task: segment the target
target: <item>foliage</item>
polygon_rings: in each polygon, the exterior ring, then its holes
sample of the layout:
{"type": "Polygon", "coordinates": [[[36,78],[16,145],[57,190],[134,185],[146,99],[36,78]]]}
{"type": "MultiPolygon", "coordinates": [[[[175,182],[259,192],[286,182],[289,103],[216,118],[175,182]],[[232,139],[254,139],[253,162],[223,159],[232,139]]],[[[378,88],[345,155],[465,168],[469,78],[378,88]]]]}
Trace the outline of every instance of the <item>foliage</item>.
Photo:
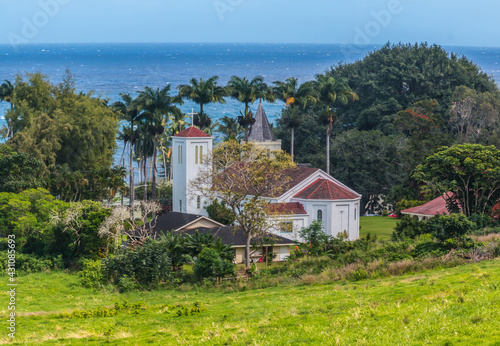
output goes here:
{"type": "Polygon", "coordinates": [[[299,232],[300,236],[309,247],[309,252],[314,255],[316,255],[324,251],[324,244],[328,242],[329,236],[325,233],[323,229],[323,225],[321,221],[315,220],[312,224],[305,228],[302,228],[299,232]]]}
{"type": "Polygon", "coordinates": [[[47,183],[48,170],[44,166],[43,162],[25,153],[19,153],[13,152],[6,144],[0,144],[0,192],[9,192],[18,193],[24,190],[46,187],[47,183]]]}
{"type": "Polygon", "coordinates": [[[469,216],[474,213],[481,214],[490,214],[493,207],[500,198],[500,150],[492,146],[484,146],[477,144],[465,144],[441,148],[434,154],[426,158],[423,164],[417,167],[414,177],[437,190],[445,198],[449,211],[456,212],[460,211],[469,216]]]}
{"type": "Polygon", "coordinates": [[[198,255],[197,259],[194,266],[194,270],[196,275],[201,278],[218,277],[222,277],[235,274],[235,264],[231,261],[221,258],[220,255],[216,249],[205,247],[198,255]]]}
{"type": "Polygon", "coordinates": [[[401,199],[400,201],[396,203],[394,212],[400,217],[402,216],[401,211],[407,209],[425,204],[427,202],[425,201],[411,200],[401,199]]]}
{"type": "MultiPolygon", "coordinates": [[[[16,252],[15,259],[15,266],[16,274],[22,274],[40,272],[46,272],[52,270],[60,270],[64,269],[64,263],[61,256],[47,257],[49,256],[41,257],[35,255],[16,252]]],[[[0,265],[4,268],[8,268],[8,259],[9,259],[7,251],[0,251],[0,265]]]]}
{"type": "Polygon", "coordinates": [[[136,246],[135,248],[123,249],[118,252],[116,256],[107,258],[103,260],[103,272],[106,278],[117,284],[122,277],[127,277],[141,285],[145,286],[149,286],[157,284],[162,281],[168,281],[171,279],[172,263],[167,251],[165,243],[156,241],[150,239],[146,239],[141,246],[136,246]]]}
{"type": "Polygon", "coordinates": [[[427,228],[439,241],[444,242],[449,239],[455,239],[459,240],[474,230],[476,226],[473,222],[469,221],[464,214],[451,214],[449,215],[438,215],[430,219],[427,224],[427,228]]]}
{"type": "Polygon", "coordinates": [[[102,264],[101,260],[94,260],[84,259],[82,262],[82,266],[80,271],[78,273],[79,278],[79,282],[83,287],[92,288],[99,288],[103,285],[104,281],[104,277],[102,271],[102,264]]]}
{"type": "Polygon", "coordinates": [[[206,207],[206,211],[207,211],[209,218],[220,223],[224,225],[232,225],[235,220],[235,216],[231,209],[227,207],[225,201],[220,202],[216,199],[214,199],[211,204],[206,207]]]}
{"type": "Polygon", "coordinates": [[[287,171],[295,168],[290,156],[281,151],[269,151],[263,148],[249,144],[240,144],[234,141],[222,143],[211,152],[209,159],[205,160],[199,171],[197,179],[191,182],[190,189],[198,192],[211,199],[218,199],[225,202],[235,215],[235,220],[247,237],[246,252],[247,250],[246,262],[249,266],[250,241],[253,237],[264,234],[271,228],[277,227],[268,217],[271,212],[267,206],[271,201],[261,197],[278,197],[284,190],[289,179],[287,171]]]}
{"type": "Polygon", "coordinates": [[[58,85],[52,85],[44,75],[37,73],[16,76],[12,99],[13,109],[8,111],[5,117],[11,125],[14,136],[8,143],[14,150],[27,153],[43,161],[47,167],[53,168],[57,165],[67,164],[72,171],[111,166],[117,127],[117,120],[113,111],[107,108],[102,100],[94,97],[92,91],[87,94],[75,92],[74,83],[74,77],[68,72],[65,76],[63,82],[58,85]]]}
{"type": "Polygon", "coordinates": [[[425,221],[421,221],[416,218],[409,215],[404,215],[400,220],[397,225],[393,234],[393,238],[394,240],[406,238],[416,238],[416,237],[426,233],[429,233],[425,221]]]}

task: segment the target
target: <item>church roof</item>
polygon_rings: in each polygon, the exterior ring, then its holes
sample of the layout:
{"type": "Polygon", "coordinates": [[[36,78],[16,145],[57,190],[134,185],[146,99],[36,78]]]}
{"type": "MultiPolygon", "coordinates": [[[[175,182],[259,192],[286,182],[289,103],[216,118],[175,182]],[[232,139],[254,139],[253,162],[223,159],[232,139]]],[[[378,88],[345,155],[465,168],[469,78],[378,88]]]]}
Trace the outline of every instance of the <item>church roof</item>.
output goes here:
{"type": "Polygon", "coordinates": [[[252,127],[252,130],[248,139],[250,141],[255,141],[259,142],[268,141],[275,141],[275,140],[270,127],[267,116],[263,107],[262,102],[260,102],[255,117],[255,122],[252,127]]]}
{"type": "Polygon", "coordinates": [[[359,198],[359,196],[346,188],[335,183],[329,180],[320,178],[316,180],[293,197],[294,198],[302,199],[321,200],[355,199],[359,198]]]}
{"type": "Polygon", "coordinates": [[[210,137],[209,135],[197,128],[193,126],[190,127],[174,135],[174,137],[210,137]]]}
{"type": "Polygon", "coordinates": [[[273,213],[280,215],[307,215],[307,213],[302,204],[298,202],[291,202],[287,203],[272,203],[268,205],[268,208],[272,214],[273,213]]]}

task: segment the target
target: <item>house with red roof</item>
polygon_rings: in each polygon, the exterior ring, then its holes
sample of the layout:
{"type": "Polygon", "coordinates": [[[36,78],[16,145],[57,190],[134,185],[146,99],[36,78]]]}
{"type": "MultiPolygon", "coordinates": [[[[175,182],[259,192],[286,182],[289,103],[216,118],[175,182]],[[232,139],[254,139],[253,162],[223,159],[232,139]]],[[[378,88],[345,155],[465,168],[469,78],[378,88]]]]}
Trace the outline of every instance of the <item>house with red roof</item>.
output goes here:
{"type": "MultiPolygon", "coordinates": [[[[288,177],[282,189],[283,193],[279,196],[263,196],[271,200],[270,209],[270,217],[277,219],[281,226],[275,230],[276,235],[298,241],[304,241],[299,237],[299,232],[302,228],[307,227],[317,220],[322,222],[324,232],[329,235],[336,236],[340,233],[347,233],[349,241],[359,239],[359,224],[361,195],[332,177],[320,169],[302,165],[297,166],[286,171],[288,177]]],[[[203,155],[211,151],[213,146],[213,138],[195,127],[190,127],[173,136],[172,147],[173,177],[173,211],[178,212],[203,215],[208,215],[205,209],[207,203],[202,196],[188,196],[188,187],[191,180],[195,179],[203,160],[203,155]]],[[[262,104],[260,104],[256,116],[256,124],[249,137],[250,142],[270,149],[279,149],[282,143],[274,139],[262,104]]]]}
{"type": "Polygon", "coordinates": [[[447,208],[446,203],[445,196],[448,197],[451,192],[448,192],[447,194],[438,197],[422,205],[399,211],[404,215],[409,215],[417,218],[421,221],[430,219],[434,216],[444,214],[448,215],[450,214],[447,208]]]}

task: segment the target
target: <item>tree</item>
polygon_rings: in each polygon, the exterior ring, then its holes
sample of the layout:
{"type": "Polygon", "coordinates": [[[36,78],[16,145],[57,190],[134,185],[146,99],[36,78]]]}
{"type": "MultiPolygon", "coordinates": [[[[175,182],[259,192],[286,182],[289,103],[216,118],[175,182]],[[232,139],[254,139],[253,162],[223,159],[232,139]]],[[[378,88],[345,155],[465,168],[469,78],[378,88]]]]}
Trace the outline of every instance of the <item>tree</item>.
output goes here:
{"type": "Polygon", "coordinates": [[[450,122],[455,133],[457,134],[459,143],[477,143],[480,140],[485,143],[497,128],[500,121],[500,100],[495,93],[485,92],[482,93],[464,86],[459,86],[455,91],[452,98],[453,101],[450,110],[450,122]]]}
{"type": "Polygon", "coordinates": [[[330,141],[333,125],[333,124],[337,119],[337,115],[334,106],[338,104],[346,105],[351,98],[354,101],[359,99],[358,95],[352,91],[347,83],[347,79],[345,78],[336,79],[330,76],[324,75],[317,75],[315,86],[317,90],[319,102],[324,106],[320,116],[327,129],[326,134],[326,171],[328,175],[330,171],[330,141]]]}
{"type": "Polygon", "coordinates": [[[157,154],[158,138],[164,132],[167,119],[172,114],[180,115],[181,111],[174,104],[179,104],[183,101],[178,97],[174,97],[170,96],[170,85],[168,85],[160,90],[159,87],[155,90],[146,86],[145,90],[140,92],[137,101],[144,112],[141,114],[140,118],[146,120],[148,124],[148,130],[153,135],[154,139],[152,186],[152,199],[156,202],[156,179],[158,175],[157,168],[157,154]]]}
{"type": "Polygon", "coordinates": [[[133,151],[137,136],[135,130],[135,123],[139,121],[139,117],[140,113],[137,101],[137,99],[133,99],[130,94],[122,93],[120,94],[122,101],[118,101],[112,104],[112,108],[116,111],[120,112],[120,119],[129,122],[129,128],[124,128],[123,132],[124,150],[128,142],[130,146],[129,161],[129,171],[130,177],[129,182],[130,192],[129,196],[131,209],[133,210],[135,195],[135,177],[133,165],[133,151]]]}
{"type": "Polygon", "coordinates": [[[237,141],[241,140],[241,136],[244,131],[243,127],[239,123],[236,119],[227,117],[229,116],[224,116],[221,120],[220,124],[218,126],[217,131],[221,132],[224,136],[224,141],[237,140],[237,141]]]}
{"type": "Polygon", "coordinates": [[[77,94],[74,88],[74,77],[68,73],[60,85],[52,85],[45,76],[39,73],[25,75],[26,77],[17,75],[12,98],[13,109],[6,114],[6,119],[12,126],[13,137],[8,143],[14,151],[25,152],[43,161],[50,170],[57,165],[67,164],[72,171],[83,170],[111,165],[115,146],[117,127],[117,118],[115,113],[103,104],[103,100],[94,97],[92,92],[77,94]]]}
{"type": "Polygon", "coordinates": [[[342,125],[348,128],[356,128],[360,130],[378,129],[383,131],[393,122],[395,113],[410,107],[417,101],[435,99],[439,105],[435,113],[447,115],[452,104],[452,97],[456,88],[462,85],[482,93],[487,91],[498,97],[498,88],[494,80],[478,67],[475,63],[463,56],[448,52],[438,45],[418,44],[399,44],[393,45],[388,42],[385,46],[368,54],[364,59],[351,63],[340,63],[330,69],[327,74],[337,79],[343,77],[349,79],[349,85],[356,94],[360,96],[360,101],[346,107],[342,107],[342,125]]]}
{"type": "Polygon", "coordinates": [[[197,80],[196,78],[192,78],[189,85],[180,85],[176,88],[179,90],[179,96],[186,98],[191,100],[200,106],[199,113],[195,116],[194,121],[199,128],[203,130],[211,125],[211,119],[204,111],[203,106],[212,103],[218,103],[225,104],[226,89],[217,85],[218,76],[214,76],[204,81],[203,79],[197,80]]]}
{"type": "Polygon", "coordinates": [[[233,211],[238,229],[246,234],[246,265],[250,265],[250,244],[252,239],[265,233],[276,226],[269,217],[271,212],[268,206],[271,201],[268,197],[277,197],[283,192],[288,180],[287,169],[293,169],[294,165],[289,155],[281,151],[275,151],[269,152],[265,149],[249,144],[240,144],[234,141],[222,143],[211,152],[201,167],[197,178],[191,182],[190,189],[194,195],[199,193],[211,199],[218,199],[233,211]]]}
{"type": "MultiPolygon", "coordinates": [[[[13,85],[10,81],[6,80],[0,86],[0,102],[5,101],[3,102],[8,102],[10,103],[11,111],[13,111],[13,107],[12,98],[14,90],[14,86],[13,85]]],[[[13,134],[12,124],[8,121],[8,128],[7,126],[5,137],[8,138],[12,138],[13,134]]]]}
{"type": "Polygon", "coordinates": [[[252,131],[252,127],[255,122],[255,120],[249,106],[259,99],[274,102],[275,99],[271,90],[264,82],[264,78],[261,76],[254,77],[251,81],[244,77],[232,76],[226,87],[227,93],[230,97],[237,100],[245,105],[244,113],[240,112],[241,116],[238,116],[238,123],[244,128],[245,138],[245,142],[248,142],[248,138],[252,131]]]}
{"type": "Polygon", "coordinates": [[[416,168],[414,178],[434,188],[439,194],[444,195],[449,212],[461,212],[468,216],[474,214],[490,214],[494,205],[498,203],[500,196],[500,150],[492,146],[484,146],[477,144],[463,144],[450,147],[443,147],[434,154],[426,158],[424,162],[416,168]]]}
{"type": "Polygon", "coordinates": [[[18,193],[24,190],[45,187],[47,186],[48,171],[41,160],[32,157],[25,153],[18,153],[14,152],[6,145],[0,145],[0,192],[9,192],[18,193]]]}
{"type": "Polygon", "coordinates": [[[218,222],[224,225],[231,225],[235,222],[235,217],[231,209],[227,207],[223,200],[220,204],[216,198],[211,204],[206,207],[207,212],[209,217],[213,220],[218,222]]]}

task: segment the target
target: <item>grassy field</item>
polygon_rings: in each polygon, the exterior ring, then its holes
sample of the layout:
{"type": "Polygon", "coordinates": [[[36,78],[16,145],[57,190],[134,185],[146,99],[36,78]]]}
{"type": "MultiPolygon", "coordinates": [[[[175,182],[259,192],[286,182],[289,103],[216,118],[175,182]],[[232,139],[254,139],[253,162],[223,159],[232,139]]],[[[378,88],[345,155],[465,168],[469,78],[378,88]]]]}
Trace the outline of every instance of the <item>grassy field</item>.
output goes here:
{"type": "Polygon", "coordinates": [[[360,217],[360,225],[361,227],[360,232],[360,236],[365,237],[369,232],[372,236],[376,235],[380,239],[390,239],[390,238],[398,221],[398,218],[375,216],[360,217]]]}
{"type": "MultiPolygon", "coordinates": [[[[97,291],[80,287],[75,275],[61,272],[32,274],[18,277],[16,344],[89,345],[111,344],[140,345],[148,344],[163,345],[319,345],[424,345],[500,345],[500,260],[493,260],[445,270],[436,270],[384,279],[322,285],[298,285],[237,292],[229,288],[225,290],[206,289],[162,290],[121,294],[111,291],[97,291]],[[118,315],[110,317],[59,317],[59,313],[111,307],[125,299],[132,303],[142,301],[146,304],[142,309],[120,310],[118,315]],[[201,301],[206,310],[191,316],[175,316],[181,306],[191,307],[195,301],[201,301]]],[[[7,306],[8,296],[6,288],[0,294],[1,301],[7,306]]],[[[0,343],[11,343],[4,327],[0,343]]]]}

